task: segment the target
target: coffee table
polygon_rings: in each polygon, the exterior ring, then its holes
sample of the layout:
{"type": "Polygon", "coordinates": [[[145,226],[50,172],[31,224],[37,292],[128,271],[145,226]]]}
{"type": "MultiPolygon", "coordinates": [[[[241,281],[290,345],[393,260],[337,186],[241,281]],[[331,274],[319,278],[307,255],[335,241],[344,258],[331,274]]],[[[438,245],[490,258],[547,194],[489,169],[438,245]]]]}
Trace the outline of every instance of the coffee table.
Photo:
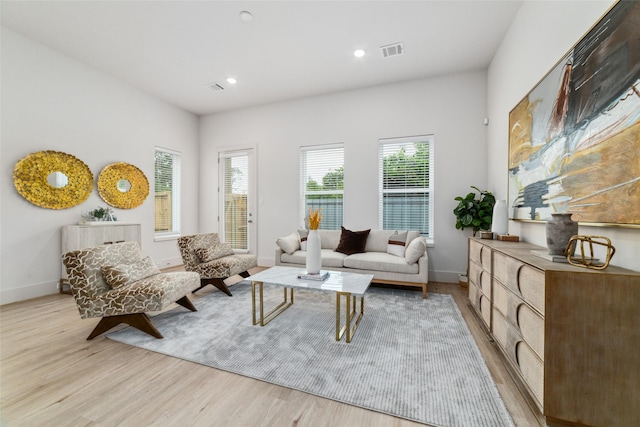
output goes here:
{"type": "Polygon", "coordinates": [[[251,276],[252,293],[253,325],[264,326],[284,311],[294,303],[294,288],[298,288],[336,293],[336,341],[340,341],[345,334],[345,342],[350,343],[361,320],[364,312],[364,296],[373,278],[373,275],[362,274],[338,271],[329,271],[330,275],[325,281],[299,279],[298,275],[305,272],[305,269],[291,267],[275,266],[251,276]],[[283,301],[271,309],[265,315],[263,296],[263,283],[283,286],[283,301]],[[345,297],[345,322],[342,326],[340,306],[342,297],[345,297]],[[259,319],[257,318],[256,305],[256,287],[259,291],[259,319]],[[356,298],[360,296],[360,311],[354,323],[356,312],[356,298]],[[287,293],[287,288],[290,295],[288,300],[287,293]]]}

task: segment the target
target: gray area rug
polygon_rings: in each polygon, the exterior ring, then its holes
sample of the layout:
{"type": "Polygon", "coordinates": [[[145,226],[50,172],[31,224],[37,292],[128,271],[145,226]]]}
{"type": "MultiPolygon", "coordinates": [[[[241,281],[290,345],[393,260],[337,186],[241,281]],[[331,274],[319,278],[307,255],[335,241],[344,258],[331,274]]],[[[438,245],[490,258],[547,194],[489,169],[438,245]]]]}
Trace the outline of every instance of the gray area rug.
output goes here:
{"type": "MultiPolygon", "coordinates": [[[[158,340],[131,327],[107,334],[113,340],[349,404],[435,426],[513,426],[512,421],[467,326],[451,295],[430,293],[425,301],[419,292],[381,288],[370,288],[365,297],[365,314],[351,343],[335,342],[335,294],[303,290],[295,290],[295,304],[265,327],[252,326],[251,285],[246,281],[232,287],[233,298],[217,291],[194,302],[199,312],[191,312],[181,307],[156,315],[152,321],[166,338],[158,340]]],[[[265,308],[270,307],[282,299],[282,289],[265,285],[265,308]]]]}

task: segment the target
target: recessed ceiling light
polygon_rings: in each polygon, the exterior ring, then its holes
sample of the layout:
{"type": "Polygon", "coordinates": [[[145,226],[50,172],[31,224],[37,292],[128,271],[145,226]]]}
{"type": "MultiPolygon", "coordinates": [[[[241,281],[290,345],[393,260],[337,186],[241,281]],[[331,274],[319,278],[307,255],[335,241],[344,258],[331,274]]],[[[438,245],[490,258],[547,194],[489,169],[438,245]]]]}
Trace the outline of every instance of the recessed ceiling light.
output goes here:
{"type": "Polygon", "coordinates": [[[231,77],[227,78],[226,81],[230,84],[236,84],[237,82],[237,80],[235,78],[231,77]]]}
{"type": "Polygon", "coordinates": [[[362,49],[359,49],[355,50],[354,53],[353,53],[355,57],[360,58],[364,56],[366,52],[362,49]]]}
{"type": "Polygon", "coordinates": [[[253,19],[253,15],[248,11],[241,11],[239,15],[240,15],[241,20],[245,22],[251,22],[253,19]]]}

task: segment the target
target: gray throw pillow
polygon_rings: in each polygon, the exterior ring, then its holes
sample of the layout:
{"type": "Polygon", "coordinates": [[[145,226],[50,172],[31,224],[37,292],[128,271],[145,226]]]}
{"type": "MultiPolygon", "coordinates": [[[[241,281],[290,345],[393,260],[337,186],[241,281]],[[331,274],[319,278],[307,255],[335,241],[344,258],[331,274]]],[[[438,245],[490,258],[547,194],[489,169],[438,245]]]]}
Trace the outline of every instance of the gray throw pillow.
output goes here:
{"type": "Polygon", "coordinates": [[[405,256],[406,243],[408,232],[397,233],[397,230],[394,234],[389,237],[387,247],[387,253],[396,256],[401,257],[405,256]]]}
{"type": "Polygon", "coordinates": [[[300,247],[301,251],[306,251],[307,246],[308,230],[304,229],[299,229],[298,232],[300,247]]]}

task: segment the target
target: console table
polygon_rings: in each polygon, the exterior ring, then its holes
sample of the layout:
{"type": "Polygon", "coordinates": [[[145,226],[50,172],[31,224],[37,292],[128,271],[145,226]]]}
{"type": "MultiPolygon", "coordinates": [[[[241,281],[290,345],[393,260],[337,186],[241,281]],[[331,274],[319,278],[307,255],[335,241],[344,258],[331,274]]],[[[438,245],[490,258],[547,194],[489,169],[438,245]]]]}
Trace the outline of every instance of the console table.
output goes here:
{"type": "MultiPolygon", "coordinates": [[[[137,224],[114,221],[106,221],[97,223],[63,226],[61,230],[61,253],[63,254],[70,251],[127,241],[135,241],[141,247],[141,225],[137,224]]],[[[68,281],[65,267],[62,265],[62,271],[60,283],[60,293],[72,293],[67,289],[68,285],[68,281]]]]}
{"type": "Polygon", "coordinates": [[[530,253],[545,249],[528,243],[487,240],[470,238],[468,249],[469,300],[480,322],[501,353],[503,361],[534,409],[549,426],[621,426],[640,425],[640,299],[640,273],[613,266],[601,271],[552,262],[530,253]]]}

